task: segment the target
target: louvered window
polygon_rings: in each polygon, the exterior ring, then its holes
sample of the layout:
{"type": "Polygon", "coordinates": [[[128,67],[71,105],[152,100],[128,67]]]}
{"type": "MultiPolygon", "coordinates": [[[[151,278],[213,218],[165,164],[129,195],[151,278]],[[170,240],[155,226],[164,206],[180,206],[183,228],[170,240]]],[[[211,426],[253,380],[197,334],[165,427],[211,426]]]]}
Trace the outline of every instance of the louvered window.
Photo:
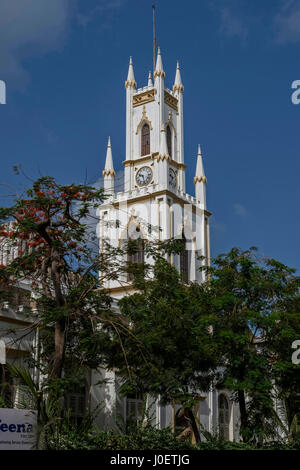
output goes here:
{"type": "MultiPolygon", "coordinates": [[[[141,238],[138,239],[133,241],[133,240],[130,241],[128,257],[128,264],[132,266],[133,265],[140,264],[144,263],[144,240],[141,238]]],[[[128,274],[128,281],[132,281],[134,277],[134,273],[130,272],[128,274]]]]}
{"type": "Polygon", "coordinates": [[[145,123],[142,128],[141,135],[141,156],[147,155],[150,154],[150,129],[148,124],[146,123],[145,123]]]}
{"type": "Polygon", "coordinates": [[[170,126],[167,126],[167,130],[166,134],[167,138],[167,143],[168,153],[171,158],[172,158],[172,136],[170,126]]]}

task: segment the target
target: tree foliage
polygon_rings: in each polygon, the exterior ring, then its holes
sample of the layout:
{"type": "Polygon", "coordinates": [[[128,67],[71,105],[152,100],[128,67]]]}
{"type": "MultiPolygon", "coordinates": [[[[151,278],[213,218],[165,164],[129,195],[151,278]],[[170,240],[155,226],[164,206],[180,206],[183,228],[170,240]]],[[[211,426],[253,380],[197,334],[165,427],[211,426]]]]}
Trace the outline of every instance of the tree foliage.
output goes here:
{"type": "Polygon", "coordinates": [[[85,342],[97,344],[102,337],[97,328],[97,323],[107,320],[111,312],[111,300],[103,286],[104,280],[118,278],[120,267],[116,260],[118,249],[109,248],[99,257],[99,243],[96,236],[94,217],[95,210],[104,199],[103,189],[99,189],[86,185],[61,185],[50,177],[43,177],[38,179],[24,195],[17,197],[13,205],[0,209],[2,250],[6,251],[8,256],[6,264],[0,266],[0,285],[7,296],[15,289],[27,285],[27,291],[31,297],[31,307],[29,313],[33,322],[33,328],[40,328],[43,347],[41,355],[42,363],[49,378],[54,381],[61,378],[64,365],[72,363],[93,366],[100,360],[95,347],[86,354],[85,342]],[[102,274],[101,283],[98,276],[99,270],[102,274]]]}
{"type": "Polygon", "coordinates": [[[284,378],[290,383],[285,385],[285,389],[293,390],[292,394],[299,393],[299,379],[289,381],[293,372],[299,374],[299,368],[291,363],[291,342],[300,335],[300,311],[294,308],[292,316],[289,312],[299,293],[300,278],[295,275],[295,270],[273,259],[258,257],[256,248],[245,251],[234,248],[227,254],[218,256],[211,267],[205,268],[208,278],[204,287],[206,291],[207,309],[214,316],[213,331],[214,339],[219,348],[223,373],[219,385],[233,391],[236,400],[239,404],[241,419],[241,434],[245,440],[262,438],[266,434],[270,436],[278,427],[278,417],[274,411],[274,401],[284,378]]]}
{"type": "Polygon", "coordinates": [[[18,196],[12,206],[0,208],[0,238],[3,250],[8,252],[8,258],[0,267],[0,296],[2,300],[11,298],[20,290],[24,296],[29,293],[27,308],[32,320],[32,328],[39,328],[42,341],[42,348],[38,362],[48,380],[49,390],[57,391],[58,383],[65,391],[74,377],[80,381],[78,365],[96,369],[100,364],[112,369],[117,368],[122,379],[121,392],[143,392],[158,397],[164,402],[180,402],[186,413],[186,417],[198,441],[200,437],[193,412],[193,408],[200,395],[213,387],[228,388],[239,405],[241,420],[241,434],[244,441],[261,440],[264,436],[275,437],[278,426],[288,435],[293,434],[293,424],[299,412],[299,366],[291,362],[291,343],[300,338],[299,279],[294,270],[273,259],[259,257],[254,247],[244,252],[236,248],[212,260],[212,266],[202,268],[206,274],[206,281],[201,284],[183,282],[174,266],[169,263],[169,255],[180,253],[183,247],[179,240],[155,243],[143,241],[144,263],[131,263],[132,254],[141,248],[135,240],[120,248],[115,248],[105,243],[100,254],[96,233],[93,213],[105,197],[103,190],[86,185],[60,185],[51,177],[42,177],[22,196],[18,196]],[[105,286],[105,281],[121,279],[125,272],[130,274],[135,292],[120,299],[117,309],[105,286]],[[276,399],[284,406],[281,414],[274,406],[276,399]]]}

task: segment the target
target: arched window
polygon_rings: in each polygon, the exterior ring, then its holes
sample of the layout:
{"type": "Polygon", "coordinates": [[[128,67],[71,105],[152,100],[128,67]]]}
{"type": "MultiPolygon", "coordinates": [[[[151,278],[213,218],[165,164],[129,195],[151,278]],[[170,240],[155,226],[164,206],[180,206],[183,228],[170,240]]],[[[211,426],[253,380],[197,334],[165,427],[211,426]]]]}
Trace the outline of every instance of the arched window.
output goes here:
{"type": "Polygon", "coordinates": [[[181,278],[183,282],[188,282],[189,278],[189,260],[188,251],[186,248],[186,239],[183,233],[182,237],[183,243],[183,247],[181,251],[180,252],[180,272],[181,278]]]}
{"type": "MultiPolygon", "coordinates": [[[[136,265],[144,263],[144,240],[141,234],[141,231],[139,226],[133,223],[128,228],[128,255],[127,257],[128,265],[134,268],[134,265],[136,265]]],[[[129,271],[127,277],[128,281],[132,281],[134,277],[134,273],[129,271]]]]}
{"type": "Polygon", "coordinates": [[[145,123],[142,128],[141,135],[141,156],[147,155],[150,154],[150,129],[148,124],[146,123],[145,123]]]}
{"type": "Polygon", "coordinates": [[[229,403],[227,398],[224,394],[220,394],[219,397],[219,416],[218,414],[219,428],[220,438],[223,440],[229,440],[229,403]]]}
{"type": "Polygon", "coordinates": [[[172,158],[172,136],[170,127],[168,124],[166,132],[167,139],[167,143],[168,153],[171,158],[172,158]]]}

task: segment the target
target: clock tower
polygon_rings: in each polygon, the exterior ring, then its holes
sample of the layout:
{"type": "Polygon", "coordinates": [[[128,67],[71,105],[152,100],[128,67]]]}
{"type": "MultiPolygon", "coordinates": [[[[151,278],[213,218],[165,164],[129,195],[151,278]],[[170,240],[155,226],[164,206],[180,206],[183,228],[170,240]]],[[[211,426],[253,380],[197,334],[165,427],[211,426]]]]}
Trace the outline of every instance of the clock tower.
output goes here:
{"type": "MultiPolygon", "coordinates": [[[[100,240],[100,250],[103,249],[105,239],[119,247],[126,238],[140,238],[154,240],[164,240],[172,238],[184,238],[186,247],[183,255],[170,256],[170,262],[177,267],[185,281],[201,281],[203,274],[198,270],[201,265],[209,263],[209,213],[206,209],[206,178],[204,172],[200,145],[198,148],[197,163],[194,158],[188,158],[189,163],[195,161],[195,197],[186,193],[186,169],[184,153],[183,108],[183,97],[184,89],[181,78],[179,63],[177,63],[175,78],[172,89],[165,87],[165,73],[159,47],[153,79],[149,71],[147,86],[138,89],[134,74],[132,58],[130,58],[127,80],[125,81],[126,97],[126,156],[124,162],[124,190],[116,193],[114,186],[115,173],[113,165],[111,144],[109,140],[105,165],[103,172],[104,188],[111,195],[99,209],[98,235],[100,240]]],[[[118,281],[109,281],[108,287],[116,298],[122,297],[130,288],[130,280],[126,278],[118,281]]]]}
{"type": "MultiPolygon", "coordinates": [[[[184,240],[185,249],[179,254],[169,256],[168,260],[180,272],[183,283],[196,282],[200,283],[204,280],[205,272],[198,269],[202,266],[210,263],[209,213],[206,207],[206,181],[200,145],[195,142],[195,155],[184,156],[183,107],[183,97],[184,91],[178,62],[172,89],[165,86],[165,73],[159,48],[153,78],[149,72],[147,86],[138,89],[135,78],[132,59],[130,58],[128,74],[125,84],[126,94],[126,152],[123,160],[124,174],[124,185],[122,189],[117,181],[113,163],[113,134],[108,140],[105,164],[103,170],[104,188],[108,197],[98,210],[98,220],[97,232],[100,243],[100,251],[105,251],[105,241],[119,248],[128,239],[158,241],[179,238],[184,240]],[[194,177],[188,186],[194,185],[194,195],[188,194],[186,188],[186,164],[191,164],[195,169],[194,177]]],[[[98,423],[108,429],[115,427],[115,416],[122,416],[126,424],[131,416],[138,418],[143,402],[140,396],[128,396],[121,398],[119,392],[120,379],[116,371],[104,369],[101,373],[92,374],[91,385],[93,392],[92,407],[101,402],[105,404],[103,414],[98,423]],[[98,387],[99,379],[105,379],[105,389],[98,387]]],[[[211,432],[216,432],[219,428],[219,414],[225,396],[227,409],[231,406],[229,427],[231,439],[238,439],[237,430],[239,416],[236,407],[230,398],[228,390],[212,390],[206,393],[199,391],[199,401],[196,407],[197,419],[211,432]]],[[[181,405],[175,403],[163,405],[158,398],[147,396],[147,405],[158,429],[168,426],[176,427],[176,414],[181,405]]],[[[105,286],[116,302],[126,295],[133,293],[132,276],[128,272],[116,279],[107,281],[105,286]]],[[[138,263],[144,260],[143,243],[137,243],[138,250],[131,261],[138,263]]]]}

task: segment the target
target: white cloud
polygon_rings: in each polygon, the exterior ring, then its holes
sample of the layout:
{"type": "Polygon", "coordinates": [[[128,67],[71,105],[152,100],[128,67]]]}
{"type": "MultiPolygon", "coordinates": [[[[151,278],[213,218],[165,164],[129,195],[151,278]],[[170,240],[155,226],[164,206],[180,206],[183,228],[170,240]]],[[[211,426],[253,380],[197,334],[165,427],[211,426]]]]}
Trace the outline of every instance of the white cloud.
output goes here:
{"type": "Polygon", "coordinates": [[[217,15],[219,19],[220,25],[218,32],[221,36],[225,36],[229,38],[235,38],[239,40],[243,43],[245,42],[248,36],[249,32],[249,18],[245,16],[245,9],[246,11],[244,1],[241,6],[241,0],[232,0],[228,6],[228,0],[209,0],[209,6],[217,15]]]}
{"type": "Polygon", "coordinates": [[[124,4],[125,0],[123,0],[123,4],[120,0],[99,0],[99,4],[93,8],[86,11],[78,11],[76,17],[77,17],[77,21],[79,25],[85,28],[100,15],[103,17],[104,13],[105,14],[111,13],[118,9],[124,4]]]}
{"type": "Polygon", "coordinates": [[[231,37],[236,37],[240,38],[243,42],[246,40],[249,31],[248,28],[242,19],[236,15],[227,7],[219,8],[220,19],[221,23],[220,29],[220,33],[226,36],[231,37]]]}
{"type": "Polygon", "coordinates": [[[5,80],[10,89],[25,90],[30,78],[25,65],[25,60],[34,57],[41,56],[62,47],[65,43],[71,26],[72,20],[76,20],[79,25],[86,27],[95,19],[99,20],[101,27],[107,27],[111,16],[124,4],[126,0],[98,0],[97,6],[89,9],[88,2],[81,0],[0,0],[0,78],[5,80]]]}
{"type": "Polygon", "coordinates": [[[281,6],[280,10],[275,16],[273,22],[276,36],[275,37],[276,42],[281,43],[294,43],[300,41],[300,5],[299,1],[291,0],[283,0],[281,6]]]}
{"type": "Polygon", "coordinates": [[[243,217],[247,214],[246,208],[241,204],[239,203],[235,203],[234,206],[235,213],[240,216],[243,217]]]}
{"type": "Polygon", "coordinates": [[[77,2],[70,0],[1,0],[0,7],[0,75],[7,83],[9,87],[24,90],[30,78],[24,66],[24,60],[34,56],[38,56],[58,48],[63,44],[70,24],[71,13],[77,2]]]}

